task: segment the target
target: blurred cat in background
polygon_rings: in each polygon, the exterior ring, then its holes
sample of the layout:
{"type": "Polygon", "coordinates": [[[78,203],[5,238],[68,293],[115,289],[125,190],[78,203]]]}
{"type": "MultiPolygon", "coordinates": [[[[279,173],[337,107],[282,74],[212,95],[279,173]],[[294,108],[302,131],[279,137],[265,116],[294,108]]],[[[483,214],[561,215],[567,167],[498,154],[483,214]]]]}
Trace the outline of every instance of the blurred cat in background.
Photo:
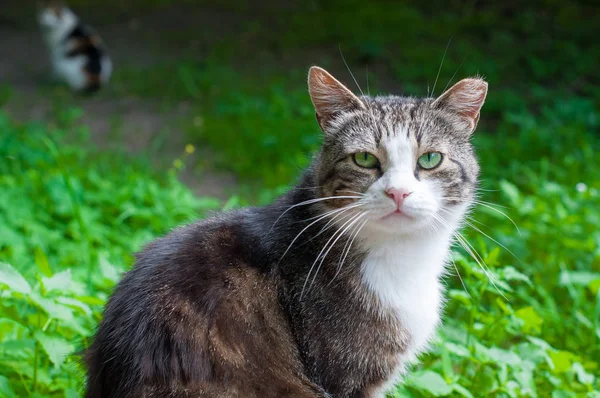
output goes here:
{"type": "Polygon", "coordinates": [[[61,81],[67,83],[73,90],[83,92],[96,92],[109,81],[112,70],[112,63],[100,38],[92,29],[81,22],[77,15],[62,2],[58,1],[45,1],[40,8],[38,20],[41,27],[43,36],[50,50],[51,60],[55,77],[61,81]]]}

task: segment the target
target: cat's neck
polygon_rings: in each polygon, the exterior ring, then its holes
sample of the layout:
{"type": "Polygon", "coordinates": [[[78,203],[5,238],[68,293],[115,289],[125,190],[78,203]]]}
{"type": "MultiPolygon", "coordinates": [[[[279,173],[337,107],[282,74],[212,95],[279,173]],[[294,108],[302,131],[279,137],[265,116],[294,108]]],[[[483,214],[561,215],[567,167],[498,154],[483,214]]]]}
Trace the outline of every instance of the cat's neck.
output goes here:
{"type": "Polygon", "coordinates": [[[440,264],[444,262],[450,246],[453,233],[455,229],[445,225],[434,230],[426,230],[416,231],[412,234],[392,235],[370,230],[362,232],[360,243],[363,250],[370,256],[379,257],[386,262],[395,264],[394,270],[399,273],[403,273],[413,268],[412,264],[421,264],[421,272],[430,274],[438,277],[442,271],[440,264]]]}

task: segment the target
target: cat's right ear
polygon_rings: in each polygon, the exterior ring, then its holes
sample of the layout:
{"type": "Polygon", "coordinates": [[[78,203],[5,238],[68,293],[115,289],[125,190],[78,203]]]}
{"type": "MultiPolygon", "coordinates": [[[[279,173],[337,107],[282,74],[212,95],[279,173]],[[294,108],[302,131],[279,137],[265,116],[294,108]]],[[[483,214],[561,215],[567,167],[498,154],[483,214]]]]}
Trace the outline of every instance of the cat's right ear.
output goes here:
{"type": "Polygon", "coordinates": [[[310,96],[315,109],[318,122],[322,130],[325,131],[328,123],[343,113],[365,109],[363,102],[347,88],[330,74],[320,67],[314,66],[309,69],[308,83],[310,96]]]}

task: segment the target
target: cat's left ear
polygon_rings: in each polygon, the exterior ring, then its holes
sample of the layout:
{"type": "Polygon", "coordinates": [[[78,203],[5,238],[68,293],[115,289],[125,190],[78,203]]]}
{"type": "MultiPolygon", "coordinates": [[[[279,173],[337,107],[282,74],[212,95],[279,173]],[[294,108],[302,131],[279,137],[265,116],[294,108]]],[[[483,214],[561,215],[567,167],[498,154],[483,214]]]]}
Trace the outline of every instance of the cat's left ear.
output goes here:
{"type": "Polygon", "coordinates": [[[481,109],[484,103],[487,94],[488,84],[482,78],[467,78],[460,81],[446,91],[432,103],[432,107],[442,108],[459,116],[460,120],[466,123],[466,127],[472,132],[474,131],[479,119],[481,109]]]}
{"type": "Polygon", "coordinates": [[[362,101],[340,82],[325,70],[316,66],[310,68],[308,80],[309,91],[316,113],[317,120],[322,129],[325,133],[328,122],[338,117],[344,113],[365,109],[365,106],[362,101]]]}

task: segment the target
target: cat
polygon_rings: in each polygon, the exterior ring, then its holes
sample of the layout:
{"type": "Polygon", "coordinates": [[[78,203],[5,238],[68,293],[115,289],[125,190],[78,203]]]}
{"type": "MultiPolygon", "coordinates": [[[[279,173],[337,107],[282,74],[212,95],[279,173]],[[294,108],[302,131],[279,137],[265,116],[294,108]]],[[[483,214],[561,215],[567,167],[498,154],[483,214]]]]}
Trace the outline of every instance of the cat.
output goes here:
{"type": "Polygon", "coordinates": [[[72,90],[82,92],[95,92],[108,83],[112,72],[112,62],[99,36],[89,27],[81,22],[77,16],[64,3],[57,1],[48,1],[43,4],[38,15],[38,21],[42,30],[42,34],[50,51],[52,67],[55,78],[69,85],[72,90]]]}
{"type": "Polygon", "coordinates": [[[138,256],[134,266],[119,283],[108,302],[96,335],[85,355],[88,370],[87,397],[380,397],[406,374],[409,364],[426,349],[439,323],[443,290],[441,283],[453,235],[473,203],[479,169],[471,142],[487,92],[487,83],[478,77],[461,80],[437,98],[414,98],[394,96],[357,96],[326,71],[314,66],[309,71],[309,91],[323,135],[322,147],[296,186],[269,206],[238,210],[184,226],[149,244],[138,256]]]}

